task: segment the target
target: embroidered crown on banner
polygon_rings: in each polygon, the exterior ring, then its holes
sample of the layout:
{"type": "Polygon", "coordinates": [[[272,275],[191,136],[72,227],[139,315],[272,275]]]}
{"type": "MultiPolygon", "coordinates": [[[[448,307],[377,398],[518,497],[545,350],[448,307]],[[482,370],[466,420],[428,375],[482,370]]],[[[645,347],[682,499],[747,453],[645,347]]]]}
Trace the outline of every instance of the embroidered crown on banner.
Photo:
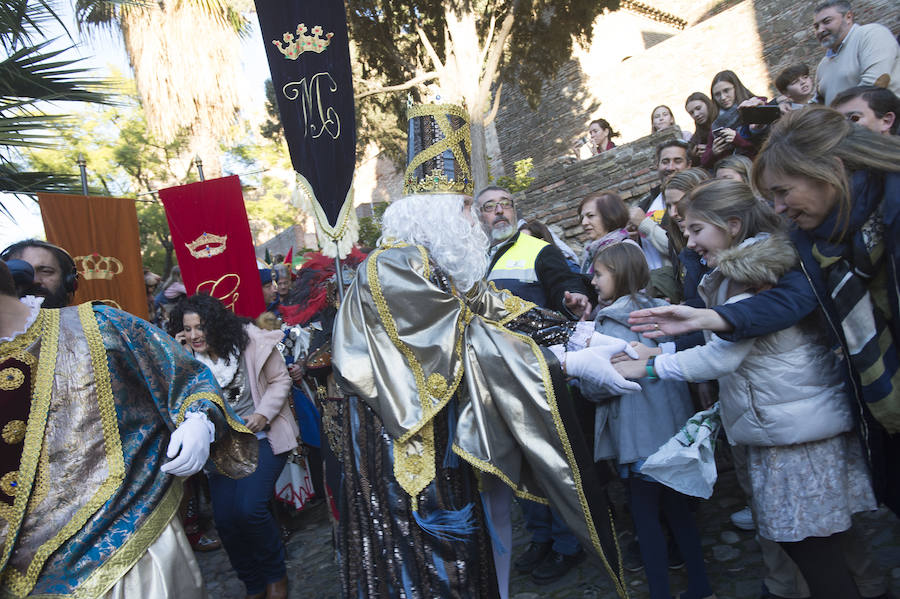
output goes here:
{"type": "Polygon", "coordinates": [[[326,33],[324,38],[322,37],[323,31],[322,27],[318,25],[311,29],[311,35],[307,35],[307,26],[301,22],[297,27],[296,31],[297,37],[293,34],[288,32],[283,35],[283,42],[275,39],[272,43],[277,46],[280,52],[287,58],[291,60],[296,60],[303,53],[309,51],[317,53],[322,53],[328,46],[334,34],[333,32],[326,33]]]}
{"type": "Polygon", "coordinates": [[[110,280],[115,276],[121,273],[124,269],[123,263],[113,256],[108,257],[99,255],[96,251],[88,255],[74,257],[74,260],[78,266],[77,270],[85,280],[97,279],[110,280]]]}
{"type": "Polygon", "coordinates": [[[205,232],[191,243],[185,243],[185,245],[193,257],[198,258],[205,258],[215,256],[221,254],[226,250],[227,236],[221,236],[205,232]]]}

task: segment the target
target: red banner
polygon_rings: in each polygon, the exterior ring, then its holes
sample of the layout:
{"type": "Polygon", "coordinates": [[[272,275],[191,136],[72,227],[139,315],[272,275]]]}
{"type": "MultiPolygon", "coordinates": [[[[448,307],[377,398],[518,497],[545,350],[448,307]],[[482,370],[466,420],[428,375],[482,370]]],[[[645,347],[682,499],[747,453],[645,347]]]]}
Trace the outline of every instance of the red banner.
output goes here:
{"type": "Polygon", "coordinates": [[[66,249],[74,259],[79,281],[73,302],[99,301],[124,310],[144,319],[148,318],[148,307],[139,242],[138,223],[134,201],[130,199],[93,196],[50,194],[38,194],[47,241],[66,249]]]}
{"type": "Polygon", "coordinates": [[[188,294],[206,293],[218,298],[238,315],[253,318],[259,315],[265,308],[252,239],[238,175],[159,190],[159,196],[165,208],[178,262],[188,294]]]}

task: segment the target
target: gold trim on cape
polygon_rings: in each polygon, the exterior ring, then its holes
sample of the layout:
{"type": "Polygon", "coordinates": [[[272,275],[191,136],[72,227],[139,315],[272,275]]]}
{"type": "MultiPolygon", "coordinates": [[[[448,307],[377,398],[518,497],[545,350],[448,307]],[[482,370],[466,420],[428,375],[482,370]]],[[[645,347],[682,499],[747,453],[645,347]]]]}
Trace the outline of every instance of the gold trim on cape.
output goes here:
{"type": "MultiPolygon", "coordinates": [[[[155,541],[177,511],[183,495],[183,486],[182,479],[173,476],[171,485],[159,503],[145,520],[137,531],[100,566],[75,589],[74,597],[87,599],[102,596],[137,562],[155,541]]],[[[38,595],[42,598],[49,599],[54,595],[38,595]]]]}
{"type": "MultiPolygon", "coordinates": [[[[104,446],[109,474],[94,494],[57,533],[54,537],[39,547],[24,574],[12,568],[5,568],[4,580],[16,596],[25,596],[33,588],[47,559],[66,541],[82,529],[89,518],[108,501],[124,481],[125,473],[124,461],[106,353],[101,334],[90,303],[78,305],[78,316],[90,351],[99,413],[104,435],[104,446]]],[[[36,390],[23,455],[23,465],[27,464],[27,488],[22,489],[22,497],[27,500],[34,480],[34,469],[29,451],[43,446],[43,432],[51,399],[58,351],[60,315],[58,311],[51,311],[48,320],[48,326],[42,342],[36,390]],[[50,338],[53,352],[46,357],[52,361],[52,368],[45,367],[44,344],[50,338]],[[41,422],[35,424],[35,429],[40,425],[40,435],[36,440],[32,435],[32,415],[41,422]]],[[[15,531],[21,526],[21,519],[16,525],[15,531]]],[[[4,558],[4,567],[8,558],[8,553],[4,558]]],[[[16,496],[16,505],[21,497],[16,496]]]]}
{"type": "Polygon", "coordinates": [[[6,567],[25,515],[36,473],[42,446],[52,393],[58,350],[60,315],[56,310],[41,310],[39,316],[26,333],[0,346],[0,352],[9,353],[25,349],[42,336],[37,370],[34,379],[34,392],[27,425],[17,484],[18,488],[12,508],[9,512],[7,532],[0,564],[0,568],[3,572],[3,586],[8,586],[16,595],[25,596],[35,582],[24,589],[25,581],[20,573],[6,567]]]}
{"type": "MultiPolygon", "coordinates": [[[[603,551],[582,484],[582,478],[580,470],[577,465],[572,447],[558,410],[556,397],[549,369],[542,351],[536,342],[531,337],[503,328],[508,333],[528,344],[539,364],[549,406],[567,460],[572,471],[574,484],[582,510],[589,537],[607,572],[614,583],[618,594],[622,597],[628,597],[627,589],[623,586],[624,574],[622,567],[621,559],[619,559],[620,572],[618,577],[613,571],[603,551]]],[[[615,525],[610,511],[609,515],[612,537],[616,539],[615,525]]],[[[497,323],[487,321],[488,325],[501,328],[497,323]]]]}
{"type": "MultiPolygon", "coordinates": [[[[395,322],[383,294],[378,274],[377,259],[380,254],[399,245],[386,244],[374,251],[366,263],[368,284],[381,321],[390,340],[406,359],[414,376],[422,413],[418,422],[393,443],[394,475],[399,484],[413,499],[430,484],[436,474],[433,424],[431,419],[447,405],[461,382],[464,370],[462,363],[462,340],[470,309],[457,297],[461,310],[457,322],[457,332],[455,350],[458,361],[453,380],[449,382],[439,373],[431,373],[426,379],[423,367],[416,358],[413,351],[400,339],[395,322]]],[[[430,280],[431,266],[427,251],[422,245],[415,245],[423,264],[423,279],[430,280]]]]}

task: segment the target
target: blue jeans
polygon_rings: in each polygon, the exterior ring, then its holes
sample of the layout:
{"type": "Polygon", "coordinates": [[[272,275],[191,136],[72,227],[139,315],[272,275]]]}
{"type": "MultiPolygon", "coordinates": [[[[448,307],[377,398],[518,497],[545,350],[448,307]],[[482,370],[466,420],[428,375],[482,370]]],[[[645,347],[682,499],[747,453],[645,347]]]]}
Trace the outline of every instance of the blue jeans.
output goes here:
{"type": "Polygon", "coordinates": [[[247,594],[263,593],[267,584],[278,581],[286,575],[284,546],[281,537],[279,526],[270,510],[269,501],[273,495],[275,482],[285,465],[288,453],[273,455],[268,439],[260,439],[258,464],[255,472],[245,478],[233,479],[217,473],[211,473],[208,477],[216,527],[233,568],[246,587],[247,594]]]}
{"type": "Polygon", "coordinates": [[[558,553],[571,556],[579,551],[580,545],[575,536],[566,526],[556,512],[546,505],[527,500],[519,500],[525,521],[526,528],[532,533],[532,542],[539,543],[553,542],[552,549],[558,553]]]}

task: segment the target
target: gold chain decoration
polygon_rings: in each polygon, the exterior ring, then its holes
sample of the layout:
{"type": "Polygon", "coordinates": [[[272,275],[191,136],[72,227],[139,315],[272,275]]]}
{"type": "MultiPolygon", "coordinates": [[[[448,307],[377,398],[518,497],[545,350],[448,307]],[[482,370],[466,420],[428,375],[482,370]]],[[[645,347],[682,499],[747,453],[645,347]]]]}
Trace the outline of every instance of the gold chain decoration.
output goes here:
{"type": "Polygon", "coordinates": [[[2,437],[5,442],[10,445],[20,443],[25,439],[26,423],[21,420],[12,420],[5,425],[2,430],[2,437]]]}
{"type": "Polygon", "coordinates": [[[16,496],[18,488],[18,471],[9,471],[0,479],[0,490],[12,497],[16,496]]]}
{"type": "Polygon", "coordinates": [[[19,388],[23,383],[25,379],[25,375],[20,369],[13,367],[9,367],[0,370],[0,390],[11,391],[19,388]]]}
{"type": "MultiPolygon", "coordinates": [[[[58,354],[60,310],[41,310],[35,322],[26,333],[8,342],[0,344],[0,355],[18,352],[28,347],[41,337],[40,357],[34,382],[32,404],[26,429],[26,436],[16,482],[16,495],[12,508],[2,510],[8,524],[7,539],[14,539],[24,518],[40,457],[50,404],[58,354]]],[[[13,543],[8,542],[3,545],[0,560],[0,569],[3,573],[2,583],[11,586],[15,594],[24,596],[31,590],[39,572],[35,572],[33,581],[29,584],[19,582],[20,573],[13,568],[6,568],[12,552],[13,543]]]]}

